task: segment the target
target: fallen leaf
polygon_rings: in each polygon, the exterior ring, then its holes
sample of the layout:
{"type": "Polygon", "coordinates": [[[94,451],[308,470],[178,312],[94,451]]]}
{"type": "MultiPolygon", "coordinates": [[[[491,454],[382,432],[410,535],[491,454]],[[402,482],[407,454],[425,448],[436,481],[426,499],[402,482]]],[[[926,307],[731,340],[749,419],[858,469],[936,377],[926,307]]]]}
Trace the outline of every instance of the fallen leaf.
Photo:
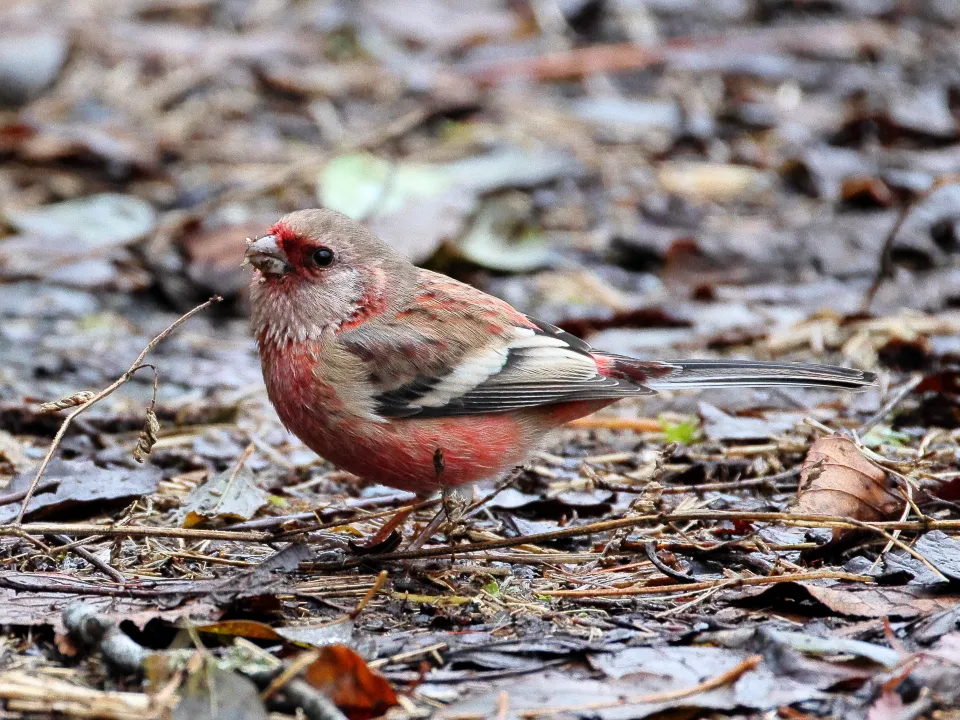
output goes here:
{"type": "Polygon", "coordinates": [[[228,604],[236,599],[264,595],[275,595],[290,584],[287,575],[297,570],[300,563],[313,559],[313,550],[305,543],[293,543],[272,555],[255,567],[223,580],[210,581],[207,585],[192,580],[193,591],[205,595],[209,594],[213,601],[220,605],[228,604]]]}
{"type": "Polygon", "coordinates": [[[921,661],[910,675],[917,687],[927,688],[935,694],[941,702],[955,703],[960,696],[960,633],[950,632],[937,640],[934,645],[919,655],[921,661]]]}
{"type": "Polygon", "coordinates": [[[454,244],[456,253],[481,267],[510,272],[529,272],[547,265],[551,256],[551,248],[540,231],[528,227],[516,233],[514,226],[522,227],[532,208],[532,203],[527,195],[511,195],[489,199],[481,208],[466,235],[454,244]]]}
{"type": "Polygon", "coordinates": [[[742,417],[730,415],[705,401],[698,404],[700,415],[703,421],[703,431],[709,439],[714,441],[731,440],[760,440],[780,435],[792,429],[803,420],[804,413],[767,413],[762,417],[742,417]]]}
{"type": "Polygon", "coordinates": [[[325,167],[318,184],[318,196],[323,206],[363,221],[378,235],[416,263],[431,257],[442,242],[457,237],[462,231],[467,217],[473,210],[480,194],[507,187],[526,187],[539,185],[558,177],[577,176],[581,171],[580,165],[566,154],[554,151],[528,152],[510,148],[446,164],[432,164],[404,161],[394,163],[366,153],[344,155],[333,159],[325,167]]]}
{"type": "MultiPolygon", "coordinates": [[[[913,549],[924,558],[950,581],[960,582],[960,541],[939,530],[934,530],[923,535],[913,543],[913,549]]],[[[884,562],[888,571],[893,572],[905,571],[914,577],[910,584],[925,585],[941,585],[945,582],[942,577],[938,576],[925,564],[913,556],[898,548],[884,555],[884,562]]]]}
{"type": "MultiPolygon", "coordinates": [[[[677,647],[660,648],[629,648],[603,667],[611,673],[604,681],[576,678],[557,672],[534,673],[513,681],[504,682],[484,693],[452,704],[438,718],[454,718],[470,714],[485,717],[496,716],[502,694],[508,694],[511,713],[518,716],[525,712],[556,707],[587,707],[561,714],[605,720],[637,719],[663,715],[665,711],[682,708],[702,708],[712,710],[729,710],[734,708],[771,709],[796,702],[824,697],[820,691],[789,678],[778,678],[763,664],[741,676],[736,682],[711,690],[651,703],[626,703],[627,698],[688,690],[731,669],[745,658],[747,654],[724,649],[677,647]],[[603,707],[591,709],[595,704],[603,707]]],[[[591,656],[591,664],[599,661],[604,656],[591,656]]],[[[543,719],[562,713],[537,715],[543,719]]]]}
{"type": "MultiPolygon", "coordinates": [[[[96,607],[98,614],[120,621],[130,622],[141,629],[150,621],[156,619],[172,622],[184,619],[192,623],[207,623],[223,612],[205,601],[193,601],[174,608],[159,608],[156,599],[93,597],[87,596],[84,601],[89,605],[96,607]]],[[[62,611],[77,599],[78,595],[67,592],[55,592],[33,591],[0,587],[0,625],[19,626],[51,626],[58,632],[66,632],[62,622],[62,611]]],[[[19,573],[42,582],[49,576],[36,573],[19,573]]]]}
{"type": "Polygon", "coordinates": [[[249,520],[262,507],[268,503],[268,494],[255,484],[253,471],[244,466],[220,473],[195,489],[189,496],[180,512],[180,524],[187,529],[212,519],[225,520],[249,520]]]}
{"type": "Polygon", "coordinates": [[[259,696],[259,691],[252,681],[237,673],[218,668],[212,658],[185,680],[180,689],[181,700],[173,710],[173,720],[220,720],[227,717],[233,720],[267,720],[268,714],[259,696]]]}
{"type": "Polygon", "coordinates": [[[497,0],[366,0],[362,4],[366,13],[391,34],[430,47],[436,52],[449,52],[473,43],[488,39],[508,37],[516,28],[517,19],[507,6],[497,0]]]}
{"type": "MultiPolygon", "coordinates": [[[[97,513],[105,511],[110,504],[120,505],[157,491],[162,475],[159,468],[149,465],[133,470],[106,469],[88,460],[53,460],[43,476],[44,481],[57,481],[54,491],[34,495],[27,508],[26,517],[30,519],[45,518],[69,512],[74,518],[79,513],[97,513]]],[[[15,477],[7,488],[11,492],[25,490],[33,480],[34,471],[27,471],[15,477]]],[[[14,520],[19,511],[19,502],[0,507],[0,524],[14,520]]]]}
{"type": "Polygon", "coordinates": [[[810,449],[802,466],[796,505],[790,511],[795,514],[827,515],[848,517],[866,521],[878,520],[890,516],[904,506],[904,499],[893,491],[893,485],[884,471],[866,458],[849,438],[838,434],[818,439],[810,449]]]}
{"type": "Polygon", "coordinates": [[[305,671],[304,678],[310,685],[324,693],[329,698],[352,720],[364,720],[382,715],[390,708],[398,704],[396,693],[386,679],[368,668],[364,660],[355,651],[343,645],[331,645],[321,648],[319,657],[305,671]]]}
{"type": "Polygon", "coordinates": [[[702,162],[665,162],[658,168],[658,177],[662,188],[667,192],[696,199],[721,203],[735,201],[757,201],[771,194],[776,184],[776,177],[773,173],[747,166],[702,162]]]}
{"type": "Polygon", "coordinates": [[[238,619],[222,621],[196,627],[200,632],[272,641],[287,641],[298,646],[320,647],[333,644],[342,644],[351,640],[354,627],[353,621],[345,620],[338,622],[326,622],[316,625],[303,625],[272,627],[259,621],[238,619]]]}
{"type": "Polygon", "coordinates": [[[69,48],[68,35],[61,30],[40,27],[34,28],[12,27],[7,23],[0,32],[4,38],[0,46],[0,105],[15,105],[23,103],[35,97],[57,77],[66,59],[69,48]]]}
{"type": "Polygon", "coordinates": [[[767,588],[758,586],[741,588],[736,593],[738,601],[752,606],[758,604],[780,608],[786,607],[809,614],[813,608],[811,602],[835,614],[865,618],[915,618],[955,606],[960,600],[955,596],[938,595],[913,587],[882,587],[863,585],[847,587],[840,585],[827,586],[810,582],[783,582],[767,588]]]}
{"type": "Polygon", "coordinates": [[[80,241],[86,250],[91,250],[127,244],[146,236],[155,227],[156,213],[150,204],[136,197],[119,194],[100,194],[48,205],[34,210],[22,211],[6,210],[3,214],[5,221],[21,232],[51,237],[80,241]]]}

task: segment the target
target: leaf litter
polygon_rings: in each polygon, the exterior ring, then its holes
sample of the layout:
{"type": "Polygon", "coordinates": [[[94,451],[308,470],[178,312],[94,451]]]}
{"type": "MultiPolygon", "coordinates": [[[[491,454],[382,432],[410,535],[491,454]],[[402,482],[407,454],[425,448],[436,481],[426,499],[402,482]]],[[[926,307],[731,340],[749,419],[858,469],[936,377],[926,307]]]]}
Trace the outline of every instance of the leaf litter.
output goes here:
{"type": "Polygon", "coordinates": [[[528,2],[438,3],[94,3],[23,3],[0,23],[11,39],[0,54],[0,392],[0,591],[5,648],[0,693],[12,718],[53,712],[128,718],[241,716],[305,717],[625,717],[772,712],[784,717],[892,717],[947,711],[956,700],[957,510],[958,227],[955,219],[960,149],[949,46],[960,17],[944,2],[894,16],[854,7],[782,3],[756,17],[744,4],[528,2]],[[560,433],[506,489],[417,554],[403,547],[432,508],[402,494],[358,486],[284,433],[265,398],[246,316],[241,242],[284,212],[320,202],[360,218],[419,262],[475,284],[608,350],[653,357],[734,356],[837,362],[881,370],[881,390],[849,396],[805,390],[678,393],[620,405],[560,433]],[[396,512],[413,516],[389,542],[358,552],[396,512]],[[176,317],[216,293],[226,301],[169,330],[176,317]],[[33,481],[23,525],[13,523],[33,481]],[[90,648],[108,660],[76,663],[90,648]],[[77,616],[100,634],[76,633],[77,616]]]}

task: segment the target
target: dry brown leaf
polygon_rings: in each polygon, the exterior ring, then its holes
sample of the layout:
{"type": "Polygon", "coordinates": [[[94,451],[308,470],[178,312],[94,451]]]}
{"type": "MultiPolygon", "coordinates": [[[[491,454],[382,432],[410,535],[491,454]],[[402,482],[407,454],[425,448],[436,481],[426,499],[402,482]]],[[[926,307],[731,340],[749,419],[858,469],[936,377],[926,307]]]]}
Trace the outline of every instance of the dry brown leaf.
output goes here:
{"type": "Polygon", "coordinates": [[[396,693],[386,679],[368,668],[364,660],[355,651],[343,645],[332,645],[321,648],[319,658],[306,669],[304,680],[328,697],[352,720],[362,720],[383,715],[387,709],[398,704],[396,693]]]}
{"type": "Polygon", "coordinates": [[[885,471],[867,459],[849,438],[839,435],[832,435],[818,439],[810,449],[802,467],[796,505],[790,511],[795,514],[810,514],[840,516],[866,521],[878,520],[890,516],[903,506],[904,499],[894,492],[893,485],[885,471]]]}

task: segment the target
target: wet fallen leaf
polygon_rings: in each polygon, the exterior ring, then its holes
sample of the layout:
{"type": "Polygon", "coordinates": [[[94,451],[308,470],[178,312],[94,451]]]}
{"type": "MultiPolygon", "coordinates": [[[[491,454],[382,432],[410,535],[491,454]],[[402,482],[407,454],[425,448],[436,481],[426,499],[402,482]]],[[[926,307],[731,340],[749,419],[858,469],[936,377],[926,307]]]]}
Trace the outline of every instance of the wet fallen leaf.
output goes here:
{"type": "Polygon", "coordinates": [[[958,597],[934,594],[914,587],[880,587],[865,585],[847,587],[840,585],[826,586],[811,581],[779,583],[769,588],[742,588],[736,592],[740,597],[740,601],[752,606],[757,604],[808,613],[817,605],[833,613],[852,617],[871,618],[914,618],[955,606],[958,601],[958,597]]]}
{"type": "Polygon", "coordinates": [[[960,696],[960,633],[950,632],[937,640],[935,644],[921,655],[922,659],[918,665],[911,673],[911,678],[916,682],[918,687],[927,688],[945,702],[955,703],[960,696]]]}
{"type": "Polygon", "coordinates": [[[209,581],[206,585],[193,581],[194,589],[204,595],[208,595],[218,604],[227,605],[236,599],[261,596],[275,596],[291,585],[288,575],[297,569],[300,563],[313,558],[313,552],[307,543],[294,543],[275,553],[255,567],[222,580],[209,581]]]}
{"type": "Polygon", "coordinates": [[[700,708],[718,710],[740,708],[766,709],[824,696],[820,691],[790,678],[778,678],[763,664],[743,675],[735,682],[715,689],[650,703],[628,702],[629,698],[647,695],[680,693],[729,670],[746,657],[745,653],[725,649],[678,647],[661,648],[632,648],[615,654],[612,658],[602,655],[591,655],[590,662],[608,676],[604,681],[574,678],[554,671],[533,674],[500,684],[490,691],[453,704],[439,718],[452,718],[472,714],[484,717],[495,716],[503,693],[508,694],[511,712],[531,717],[548,717],[562,714],[577,717],[594,717],[608,719],[659,717],[666,711],[683,708],[700,708]],[[564,712],[555,712],[550,708],[575,708],[564,712]]]}
{"type": "Polygon", "coordinates": [[[363,720],[382,715],[390,708],[398,704],[396,693],[385,678],[368,668],[364,660],[354,650],[342,645],[330,645],[322,648],[316,661],[307,668],[304,678],[310,685],[324,693],[352,720],[363,720]]]}
{"type": "MultiPolygon", "coordinates": [[[[106,597],[86,597],[84,602],[97,608],[99,614],[121,621],[129,622],[141,629],[152,620],[159,619],[172,623],[182,620],[193,623],[206,623],[219,616],[223,612],[205,601],[192,601],[173,608],[159,607],[155,599],[145,599],[106,597]]],[[[51,626],[58,632],[65,632],[62,622],[62,613],[67,606],[76,601],[77,595],[66,592],[33,591],[0,586],[0,624],[11,626],[51,626]]],[[[19,578],[26,582],[32,579],[42,584],[50,579],[49,575],[33,573],[8,573],[2,577],[2,581],[19,578]]],[[[19,588],[23,583],[15,583],[19,588]]]]}
{"type": "Polygon", "coordinates": [[[837,434],[818,439],[810,449],[802,467],[796,505],[790,510],[795,514],[815,514],[841,516],[868,521],[882,519],[901,509],[905,501],[893,489],[893,485],[884,471],[866,458],[849,438],[837,434]]]}
{"type": "Polygon", "coordinates": [[[884,554],[884,561],[887,569],[891,572],[906,572],[914,577],[910,584],[923,585],[935,585],[944,583],[944,576],[951,582],[960,582],[960,541],[939,530],[935,530],[924,534],[913,543],[913,549],[943,575],[937,575],[931,568],[917,558],[898,548],[884,554]]]}
{"type": "MultiPolygon", "coordinates": [[[[161,471],[154,466],[148,465],[135,470],[103,468],[88,460],[67,461],[55,460],[49,464],[43,480],[57,482],[54,491],[35,494],[28,505],[26,517],[31,519],[44,518],[67,513],[76,518],[78,514],[103,512],[109,504],[120,505],[156,491],[161,479],[161,471]]],[[[33,480],[34,471],[27,471],[15,477],[7,489],[12,492],[26,489],[33,480]]],[[[15,518],[19,510],[19,503],[0,507],[0,522],[9,522],[15,518]]]]}
{"type": "Polygon", "coordinates": [[[235,619],[200,626],[196,628],[199,632],[242,637],[253,639],[276,641],[287,641],[295,645],[316,647],[349,642],[353,633],[354,623],[348,620],[340,622],[326,622],[316,625],[303,625],[272,627],[259,621],[235,619]]]}
{"type": "Polygon", "coordinates": [[[780,435],[792,429],[803,420],[804,413],[767,413],[762,417],[745,417],[729,415],[718,408],[702,401],[699,405],[699,413],[704,422],[703,429],[708,438],[715,441],[726,440],[760,440],[780,435]]]}
{"type": "Polygon", "coordinates": [[[118,194],[101,194],[49,205],[32,210],[15,211],[6,209],[3,214],[5,220],[21,232],[69,240],[80,240],[87,250],[99,249],[127,244],[146,236],[154,227],[157,215],[150,204],[134,196],[118,194]]]}

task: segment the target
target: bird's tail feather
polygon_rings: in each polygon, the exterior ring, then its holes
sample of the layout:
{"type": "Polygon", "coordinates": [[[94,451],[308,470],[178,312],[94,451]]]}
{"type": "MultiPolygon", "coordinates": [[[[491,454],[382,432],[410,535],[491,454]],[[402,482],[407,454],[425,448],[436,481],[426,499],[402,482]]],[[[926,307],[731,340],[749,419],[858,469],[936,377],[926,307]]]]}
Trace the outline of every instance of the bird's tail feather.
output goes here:
{"type": "Polygon", "coordinates": [[[682,360],[663,363],[676,369],[660,377],[648,379],[644,384],[655,390],[741,386],[763,387],[768,386],[802,386],[840,388],[854,390],[876,384],[876,374],[859,370],[828,365],[755,361],[682,360]]]}

